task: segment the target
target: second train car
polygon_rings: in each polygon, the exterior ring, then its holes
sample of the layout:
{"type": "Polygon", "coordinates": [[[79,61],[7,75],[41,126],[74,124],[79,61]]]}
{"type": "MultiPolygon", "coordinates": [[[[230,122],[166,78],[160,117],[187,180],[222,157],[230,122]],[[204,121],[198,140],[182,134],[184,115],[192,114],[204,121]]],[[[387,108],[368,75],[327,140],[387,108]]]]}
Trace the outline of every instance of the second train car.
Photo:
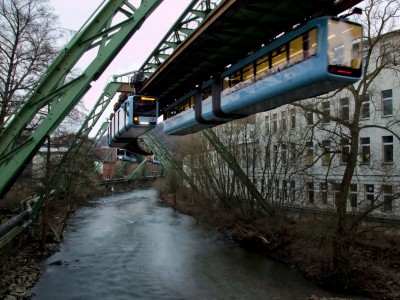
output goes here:
{"type": "Polygon", "coordinates": [[[137,155],[134,153],[126,149],[122,148],[117,148],[116,151],[116,156],[118,160],[133,162],[137,162],[137,155]]]}
{"type": "Polygon", "coordinates": [[[205,128],[209,128],[236,118],[244,117],[258,112],[265,111],[296,101],[321,95],[356,82],[361,78],[362,70],[362,26],[346,19],[334,17],[323,17],[310,21],[305,25],[279,38],[238,63],[224,70],[221,74],[206,82],[198,89],[187,94],[170,105],[164,111],[164,133],[175,135],[183,135],[193,133],[205,128]]]}
{"type": "Polygon", "coordinates": [[[137,139],[139,136],[156,127],[158,115],[158,103],[156,97],[141,95],[132,95],[128,97],[114,113],[110,119],[110,122],[108,128],[108,143],[110,147],[123,147],[134,139],[137,139]]]}

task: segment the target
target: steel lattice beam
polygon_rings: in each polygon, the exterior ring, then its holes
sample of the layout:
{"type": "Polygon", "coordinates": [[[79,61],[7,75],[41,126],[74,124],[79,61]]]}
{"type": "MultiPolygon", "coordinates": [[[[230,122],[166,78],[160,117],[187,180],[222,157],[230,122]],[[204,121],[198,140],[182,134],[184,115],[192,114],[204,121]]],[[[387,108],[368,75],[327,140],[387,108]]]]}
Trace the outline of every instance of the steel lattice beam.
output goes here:
{"type": "Polygon", "coordinates": [[[131,37],[140,27],[144,21],[163,0],[143,0],[139,7],[135,7],[127,0],[108,0],[75,36],[54,61],[27,98],[25,103],[12,118],[0,136],[0,197],[3,197],[13,183],[43,143],[45,137],[57,127],[89,89],[90,83],[98,78],[131,37]],[[97,54],[81,75],[68,83],[65,80],[75,66],[86,52],[97,48],[97,54]],[[48,108],[48,114],[33,131],[29,131],[29,124],[34,120],[36,115],[42,108],[48,108]]]}
{"type": "Polygon", "coordinates": [[[197,29],[202,22],[209,14],[222,0],[193,0],[175,23],[146,60],[139,70],[143,71],[148,76],[152,75],[162,63],[166,61],[180,44],[196,29],[197,29]]]}

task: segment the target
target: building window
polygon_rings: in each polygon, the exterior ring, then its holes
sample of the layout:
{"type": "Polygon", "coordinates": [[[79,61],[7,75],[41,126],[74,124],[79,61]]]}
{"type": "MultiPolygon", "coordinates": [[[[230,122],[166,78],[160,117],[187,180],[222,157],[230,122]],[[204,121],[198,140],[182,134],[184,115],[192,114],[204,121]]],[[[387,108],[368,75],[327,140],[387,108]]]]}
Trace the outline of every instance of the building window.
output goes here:
{"type": "Polygon", "coordinates": [[[390,90],[386,90],[382,91],[382,108],[383,116],[391,116],[393,113],[393,104],[392,89],[388,89],[390,90]]]}
{"type": "Polygon", "coordinates": [[[367,94],[362,98],[361,114],[361,118],[365,119],[370,118],[370,96],[371,95],[367,94]]]}
{"type": "Polygon", "coordinates": [[[328,199],[327,187],[327,183],[325,182],[321,182],[320,185],[321,202],[323,205],[327,205],[328,199]]]}
{"type": "Polygon", "coordinates": [[[287,126],[286,113],[287,112],[283,111],[281,113],[281,129],[282,131],[286,131],[287,130],[287,126]]]}
{"type": "Polygon", "coordinates": [[[361,162],[365,164],[369,164],[370,162],[370,139],[369,137],[365,137],[360,139],[361,147],[361,162]]]}
{"type": "Polygon", "coordinates": [[[308,195],[308,202],[310,203],[314,203],[314,184],[313,182],[309,182],[307,183],[308,195]]]}
{"type": "Polygon", "coordinates": [[[278,128],[277,122],[278,122],[277,118],[277,114],[275,114],[277,113],[273,114],[272,120],[273,122],[272,126],[274,128],[272,128],[274,133],[278,132],[277,131],[277,126],[278,128]]]}
{"type": "Polygon", "coordinates": [[[283,180],[282,183],[283,199],[283,201],[287,202],[288,198],[288,182],[287,180],[283,180]]]}
{"type": "Polygon", "coordinates": [[[329,140],[325,140],[322,142],[323,148],[322,161],[322,165],[326,166],[330,164],[330,160],[331,158],[330,153],[330,149],[331,141],[329,140]]]}
{"type": "Polygon", "coordinates": [[[289,143],[290,158],[293,162],[294,161],[297,159],[296,147],[295,143],[289,143]]]}
{"type": "Polygon", "coordinates": [[[384,200],[383,209],[385,211],[392,211],[393,207],[393,203],[392,186],[390,185],[384,185],[382,186],[383,192],[383,202],[384,200]]]}
{"type": "Polygon", "coordinates": [[[341,145],[341,163],[343,164],[347,164],[349,160],[350,147],[349,140],[347,139],[341,139],[340,143],[341,145]]]}
{"type": "Polygon", "coordinates": [[[278,201],[280,197],[280,194],[279,196],[280,192],[279,185],[279,180],[275,180],[275,197],[276,201],[278,201]]]}
{"type": "Polygon", "coordinates": [[[314,124],[313,116],[313,112],[312,111],[308,111],[312,109],[312,106],[310,105],[309,104],[306,108],[306,117],[307,125],[311,126],[312,125],[314,124]]]}
{"type": "Polygon", "coordinates": [[[322,117],[322,122],[326,124],[329,124],[330,122],[330,101],[325,101],[321,103],[322,117]]]}
{"type": "Polygon", "coordinates": [[[306,143],[306,164],[307,166],[311,166],[312,165],[314,160],[313,153],[313,142],[311,141],[306,143]]]}
{"type": "Polygon", "coordinates": [[[281,159],[282,163],[286,163],[287,161],[287,153],[288,151],[287,146],[286,144],[282,144],[281,147],[281,159]]]}
{"type": "Polygon", "coordinates": [[[357,184],[350,184],[349,198],[351,207],[354,208],[358,207],[357,206],[357,184]]]}
{"type": "Polygon", "coordinates": [[[340,196],[340,184],[334,184],[334,203],[337,208],[337,206],[338,200],[340,196]]]}
{"type": "Polygon", "coordinates": [[[349,121],[349,98],[345,97],[347,98],[344,98],[340,99],[340,118],[344,121],[349,121]]]}
{"type": "Polygon", "coordinates": [[[393,58],[393,54],[392,54],[394,50],[392,45],[388,43],[385,43],[380,46],[381,63],[384,65],[390,64],[394,61],[393,58]]]}
{"type": "Polygon", "coordinates": [[[294,129],[296,126],[296,111],[293,107],[291,110],[290,108],[290,123],[291,129],[294,129]]]}
{"type": "Polygon", "coordinates": [[[269,115],[266,115],[265,118],[265,125],[266,133],[268,134],[270,131],[270,123],[269,125],[270,120],[269,115]]]}
{"type": "Polygon", "coordinates": [[[384,136],[382,137],[383,145],[383,163],[393,163],[393,136],[384,136]]]}
{"type": "Polygon", "coordinates": [[[273,145],[273,159],[274,165],[277,165],[278,161],[278,145],[274,144],[276,145],[273,145]]]}
{"type": "Polygon", "coordinates": [[[291,202],[294,203],[296,199],[296,186],[295,181],[291,181],[290,183],[291,197],[291,202]]]}
{"type": "Polygon", "coordinates": [[[265,148],[265,166],[268,167],[270,166],[270,148],[268,144],[265,148]]]}
{"type": "Polygon", "coordinates": [[[372,206],[374,206],[375,202],[374,187],[374,185],[372,184],[366,184],[365,187],[365,198],[368,204],[372,206]]]}
{"type": "Polygon", "coordinates": [[[244,147],[240,149],[240,161],[242,165],[246,165],[247,161],[248,156],[247,158],[246,148],[244,147]]]}

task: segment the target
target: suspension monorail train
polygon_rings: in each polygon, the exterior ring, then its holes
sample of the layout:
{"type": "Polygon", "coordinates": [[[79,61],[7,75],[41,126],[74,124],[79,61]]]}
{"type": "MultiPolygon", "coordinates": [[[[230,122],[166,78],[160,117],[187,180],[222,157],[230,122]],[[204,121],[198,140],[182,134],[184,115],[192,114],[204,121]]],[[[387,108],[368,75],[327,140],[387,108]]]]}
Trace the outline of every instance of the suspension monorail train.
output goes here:
{"type": "Polygon", "coordinates": [[[134,153],[126,149],[122,148],[117,148],[116,151],[116,156],[118,160],[128,161],[131,162],[137,162],[137,155],[134,153]]]}
{"type": "Polygon", "coordinates": [[[139,136],[156,127],[158,115],[158,103],[156,97],[145,96],[141,95],[130,95],[111,116],[108,128],[108,143],[110,147],[116,147],[127,148],[126,146],[136,140],[139,136]]]}
{"type": "Polygon", "coordinates": [[[362,26],[346,19],[333,17],[323,17],[310,21],[305,25],[279,38],[233,66],[228,67],[225,71],[206,82],[196,90],[190,92],[167,107],[164,111],[164,133],[175,135],[183,135],[191,133],[239,118],[263,111],[267,111],[292,102],[321,95],[356,82],[361,78],[362,70],[362,26]]]}
{"type": "Polygon", "coordinates": [[[148,163],[157,164],[161,164],[161,163],[157,157],[156,155],[148,155],[147,157],[147,161],[148,163]]]}

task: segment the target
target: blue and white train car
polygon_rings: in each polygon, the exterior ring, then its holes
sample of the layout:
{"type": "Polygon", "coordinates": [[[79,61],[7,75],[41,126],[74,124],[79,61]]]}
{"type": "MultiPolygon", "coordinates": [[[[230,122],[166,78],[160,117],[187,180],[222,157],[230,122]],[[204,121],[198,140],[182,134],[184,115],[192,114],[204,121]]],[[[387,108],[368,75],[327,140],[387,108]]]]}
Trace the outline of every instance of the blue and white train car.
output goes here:
{"type": "Polygon", "coordinates": [[[133,95],[128,97],[115,112],[111,117],[108,129],[108,142],[110,147],[122,147],[134,139],[138,138],[139,136],[156,127],[158,115],[158,103],[156,97],[133,95]]]}
{"type": "Polygon", "coordinates": [[[157,164],[161,164],[160,160],[158,159],[156,155],[148,155],[147,157],[147,161],[148,163],[157,164]]]}
{"type": "Polygon", "coordinates": [[[122,148],[117,148],[116,151],[116,156],[118,160],[120,160],[132,162],[136,163],[137,161],[137,155],[134,153],[126,149],[122,148]]]}
{"type": "Polygon", "coordinates": [[[331,17],[323,17],[312,20],[305,25],[277,39],[240,62],[224,70],[220,75],[205,83],[197,90],[189,93],[166,108],[164,112],[164,130],[166,134],[182,135],[191,133],[255,113],[268,110],[300,100],[321,95],[356,82],[361,78],[362,70],[362,26],[346,19],[331,17]]]}

